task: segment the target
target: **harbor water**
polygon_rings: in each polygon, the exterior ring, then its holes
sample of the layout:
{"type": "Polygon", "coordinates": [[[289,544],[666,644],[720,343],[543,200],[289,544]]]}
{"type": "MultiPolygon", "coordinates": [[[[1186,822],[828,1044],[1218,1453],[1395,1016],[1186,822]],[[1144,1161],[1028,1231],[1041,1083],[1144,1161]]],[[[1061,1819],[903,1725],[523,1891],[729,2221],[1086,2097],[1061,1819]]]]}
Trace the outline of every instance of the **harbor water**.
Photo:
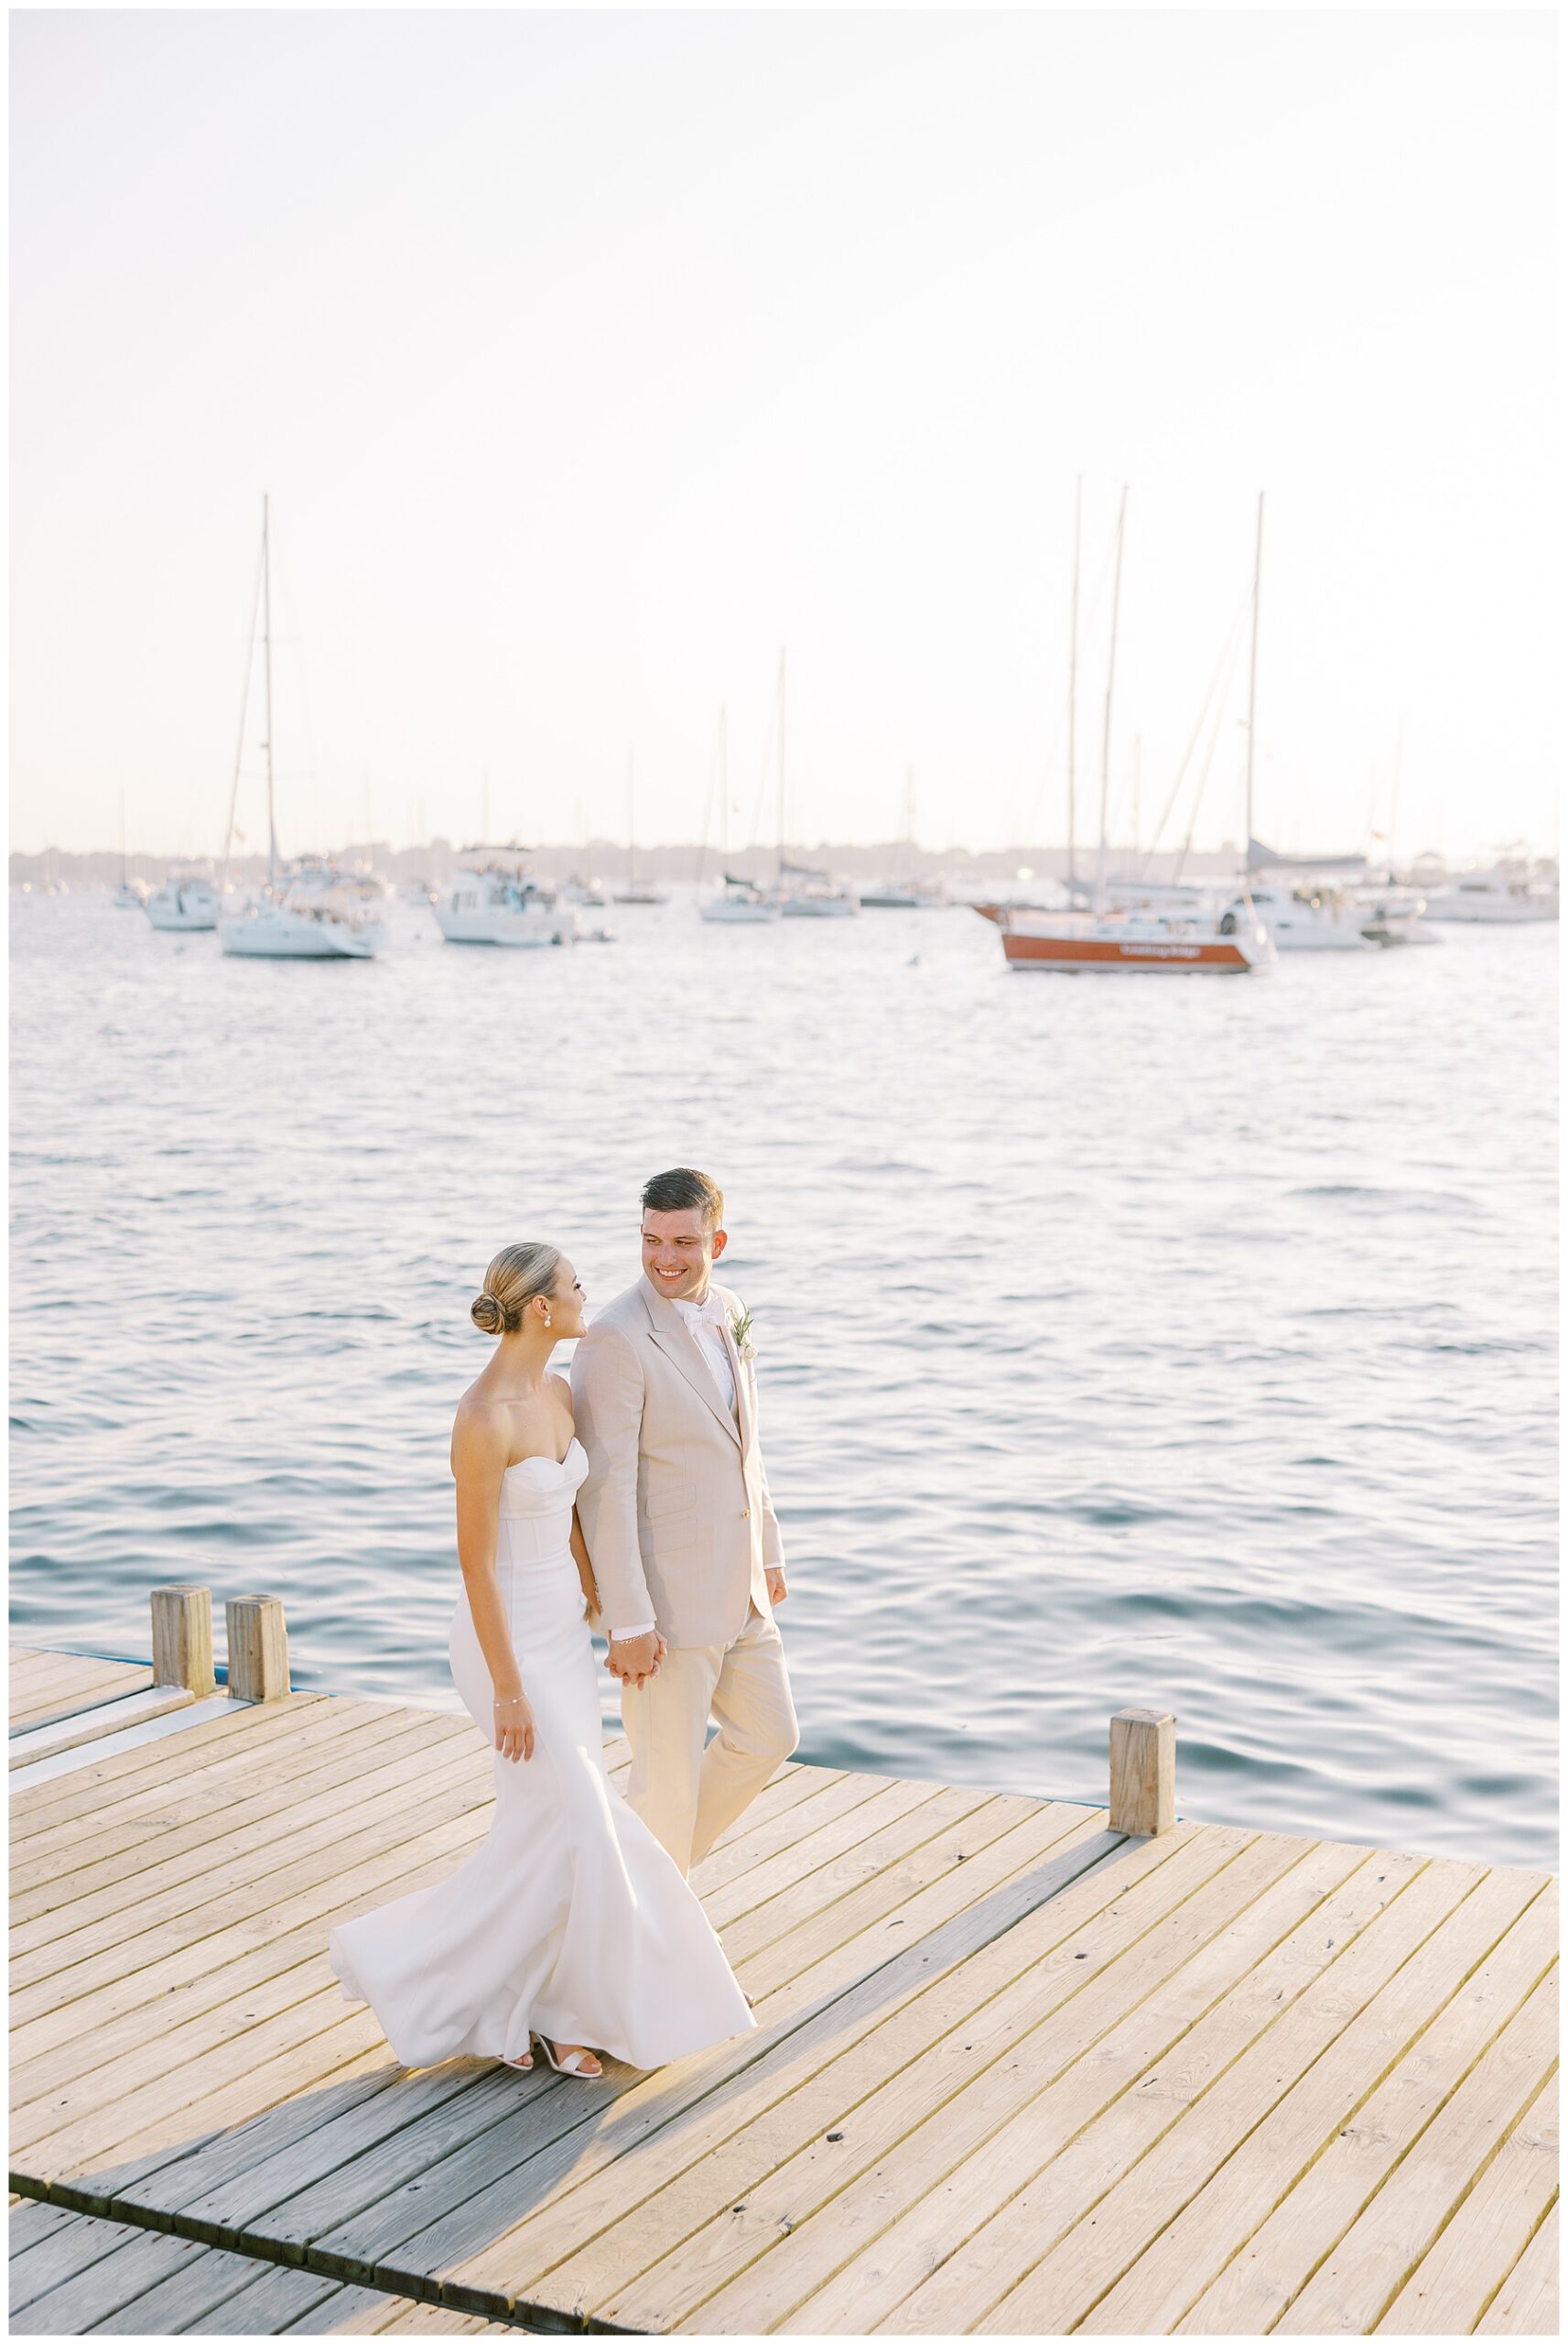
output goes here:
{"type": "Polygon", "coordinates": [[[766,1454],[793,1588],[782,1615],[809,1760],[1104,1802],[1108,1715],[1130,1702],[1176,1710],[1183,1813],[1515,1864],[1555,1862],[1555,930],[1447,930],[1439,950],[1291,956],[1259,979],[1010,976],[995,929],[965,909],[725,929],[698,923],[689,900],[615,913],[616,944],[510,953],[447,947],[422,908],[395,906],[393,948],[367,964],[224,960],[213,936],[162,936],[102,895],[13,895],[13,1633],[27,1643],[144,1655],[149,1586],[179,1579],[286,1600],[295,1684],[455,1704],[444,1655],[457,1579],[447,1446],[454,1401],[486,1355],[467,1311],[492,1252],[525,1236],[563,1245],[598,1303],[637,1276],[638,1188],[652,1170],[693,1162],[728,1191],[728,1279],[753,1311],[766,1454]]]}

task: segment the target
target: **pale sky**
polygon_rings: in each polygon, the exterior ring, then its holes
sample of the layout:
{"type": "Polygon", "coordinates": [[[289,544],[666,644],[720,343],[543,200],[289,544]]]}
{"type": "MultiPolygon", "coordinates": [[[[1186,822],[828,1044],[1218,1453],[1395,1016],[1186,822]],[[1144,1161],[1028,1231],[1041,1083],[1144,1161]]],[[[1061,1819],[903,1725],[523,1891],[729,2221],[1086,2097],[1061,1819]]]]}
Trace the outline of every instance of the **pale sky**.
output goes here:
{"type": "MultiPolygon", "coordinates": [[[[802,841],[897,836],[912,764],[924,844],[1061,840],[1074,478],[1086,482],[1079,835],[1097,821],[1111,537],[1121,483],[1130,493],[1112,744],[1114,833],[1130,832],[1134,743],[1147,841],[1249,587],[1257,492],[1268,490],[1260,662],[1258,832],[1281,848],[1359,848],[1388,818],[1402,726],[1397,848],[1467,854],[1519,837],[1554,851],[1562,603],[1552,527],[1554,17],[1494,8],[1474,13],[19,13],[12,20],[12,843],[112,845],[124,790],[133,847],[203,853],[222,845],[264,490],[271,491],[278,565],[278,825],[287,852],[364,834],[366,788],[378,837],[480,830],[543,840],[625,831],[625,759],[635,743],[642,839],[701,836],[720,702],[729,706],[732,843],[775,835],[773,795],[760,793],[779,646],[788,645],[791,834],[802,841]]],[[[1244,644],[1196,829],[1199,845],[1240,835],[1244,644]]],[[[241,821],[260,839],[260,788],[246,780],[241,821]]]]}

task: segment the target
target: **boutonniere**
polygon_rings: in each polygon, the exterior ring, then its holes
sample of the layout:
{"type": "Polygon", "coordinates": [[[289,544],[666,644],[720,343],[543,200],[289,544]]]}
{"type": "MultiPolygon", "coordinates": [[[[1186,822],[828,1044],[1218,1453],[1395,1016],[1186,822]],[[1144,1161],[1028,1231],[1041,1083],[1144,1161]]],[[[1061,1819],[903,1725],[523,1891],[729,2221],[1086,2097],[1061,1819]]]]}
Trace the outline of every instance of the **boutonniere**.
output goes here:
{"type": "Polygon", "coordinates": [[[729,1329],[740,1357],[744,1361],[752,1361],[755,1357],[755,1350],[752,1339],[752,1317],[750,1309],[740,1309],[728,1319],[729,1329]]]}

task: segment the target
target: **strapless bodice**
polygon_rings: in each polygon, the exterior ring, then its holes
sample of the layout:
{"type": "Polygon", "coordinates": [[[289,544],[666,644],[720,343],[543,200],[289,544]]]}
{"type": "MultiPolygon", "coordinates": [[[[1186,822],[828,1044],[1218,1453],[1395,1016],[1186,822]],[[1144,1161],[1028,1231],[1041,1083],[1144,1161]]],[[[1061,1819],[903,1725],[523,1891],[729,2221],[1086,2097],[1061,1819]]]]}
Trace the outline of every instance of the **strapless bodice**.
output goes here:
{"type": "Polygon", "coordinates": [[[589,1472],[588,1461],[579,1441],[574,1437],[564,1459],[558,1460],[544,1456],[530,1457],[506,1468],[503,1477],[499,1510],[503,1518],[547,1516],[564,1512],[568,1515],[578,1490],[589,1472]]]}

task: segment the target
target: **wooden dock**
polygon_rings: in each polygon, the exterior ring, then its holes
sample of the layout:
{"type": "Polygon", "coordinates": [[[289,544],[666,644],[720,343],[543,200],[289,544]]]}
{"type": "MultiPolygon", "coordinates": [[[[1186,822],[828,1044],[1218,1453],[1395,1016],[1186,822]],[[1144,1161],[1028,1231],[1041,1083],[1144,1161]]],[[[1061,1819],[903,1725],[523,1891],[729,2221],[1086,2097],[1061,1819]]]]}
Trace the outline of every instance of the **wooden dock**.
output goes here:
{"type": "Polygon", "coordinates": [[[292,1692],[265,1614],[231,1622],[231,1692],[210,1693],[198,1647],[185,1701],[127,1731],[114,1709],[154,1689],[151,1672],[34,1652],[13,1654],[13,1726],[67,1736],[13,1768],[12,2190],[13,2271],[16,2328],[53,2334],[478,2331],[492,2325],[652,2334],[1556,2332],[1556,1896],[1549,1875],[1173,1818],[1167,1729],[1132,1714],[1109,1808],[789,1764],[693,1877],[758,2012],[758,2032],[649,2076],[611,2066],[598,2084],[470,2060],[401,2070],[363,2008],[346,2003],[325,1959],[331,1922],[442,1876],[487,1829],[492,1763],[467,1718],[380,1700],[292,1692]]]}

